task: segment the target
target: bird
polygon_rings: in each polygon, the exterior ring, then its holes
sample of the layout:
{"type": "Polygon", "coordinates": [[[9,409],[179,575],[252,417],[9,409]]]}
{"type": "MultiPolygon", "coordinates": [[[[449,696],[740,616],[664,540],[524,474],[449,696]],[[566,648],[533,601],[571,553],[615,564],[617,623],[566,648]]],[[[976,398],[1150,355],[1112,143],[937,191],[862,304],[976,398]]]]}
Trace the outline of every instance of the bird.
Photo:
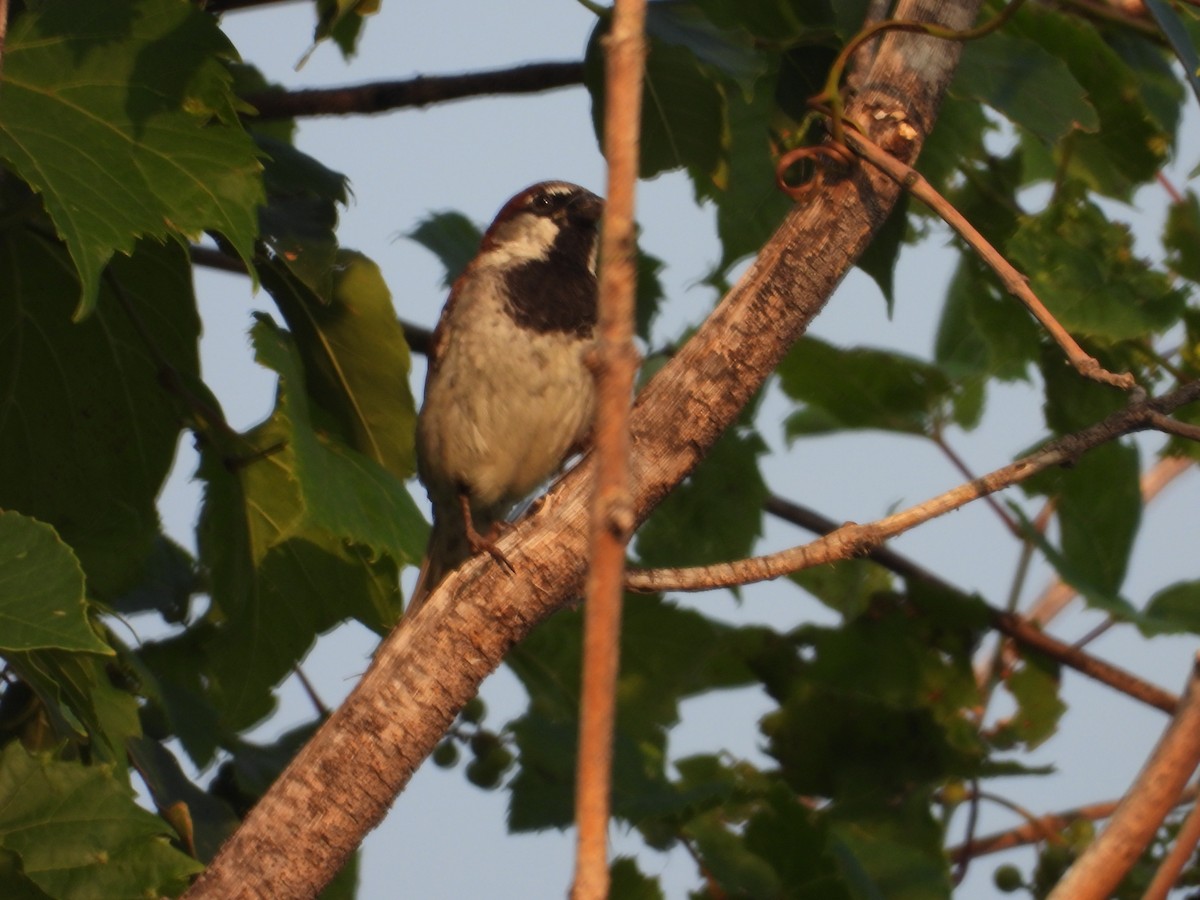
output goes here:
{"type": "Polygon", "coordinates": [[[511,569],[493,541],[511,509],[559,470],[571,455],[585,448],[591,432],[596,389],[587,357],[594,346],[597,317],[597,258],[603,199],[583,187],[564,181],[544,181],[529,187],[508,199],[484,234],[477,253],[453,284],[432,338],[423,402],[416,428],[418,471],[432,505],[432,529],[426,553],[406,614],[411,617],[445,576],[473,554],[486,552],[511,569]]]}

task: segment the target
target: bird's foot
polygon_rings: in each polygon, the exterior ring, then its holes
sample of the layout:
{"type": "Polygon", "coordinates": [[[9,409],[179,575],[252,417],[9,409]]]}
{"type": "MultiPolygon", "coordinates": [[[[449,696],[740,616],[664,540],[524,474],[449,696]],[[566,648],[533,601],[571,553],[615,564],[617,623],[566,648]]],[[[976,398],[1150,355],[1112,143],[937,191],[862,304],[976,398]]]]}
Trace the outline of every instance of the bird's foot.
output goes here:
{"type": "Polygon", "coordinates": [[[487,536],[482,535],[476,530],[471,513],[469,497],[462,493],[460,500],[462,507],[466,538],[474,554],[486,552],[510,574],[515,574],[515,568],[503,553],[495,544],[504,529],[504,523],[497,522],[492,525],[487,536]]]}

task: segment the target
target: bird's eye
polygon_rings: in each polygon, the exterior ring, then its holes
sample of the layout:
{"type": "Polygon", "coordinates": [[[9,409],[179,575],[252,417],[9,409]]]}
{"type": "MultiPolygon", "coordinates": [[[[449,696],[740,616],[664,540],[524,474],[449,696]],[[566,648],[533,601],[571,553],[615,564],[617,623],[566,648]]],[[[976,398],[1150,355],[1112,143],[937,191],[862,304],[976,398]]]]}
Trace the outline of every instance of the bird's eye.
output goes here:
{"type": "Polygon", "coordinates": [[[537,211],[542,212],[548,211],[552,209],[554,205],[553,201],[549,195],[545,194],[537,194],[532,201],[532,208],[537,211]]]}

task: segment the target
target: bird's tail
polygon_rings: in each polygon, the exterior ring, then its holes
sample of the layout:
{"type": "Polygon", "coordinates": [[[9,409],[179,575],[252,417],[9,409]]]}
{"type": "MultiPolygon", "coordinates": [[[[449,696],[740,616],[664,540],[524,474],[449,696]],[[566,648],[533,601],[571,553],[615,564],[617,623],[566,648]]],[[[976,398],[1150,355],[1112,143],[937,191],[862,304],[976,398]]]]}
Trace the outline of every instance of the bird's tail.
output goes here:
{"type": "Polygon", "coordinates": [[[450,571],[454,569],[472,553],[463,528],[451,526],[447,523],[440,526],[435,515],[435,525],[431,532],[428,546],[418,574],[417,580],[405,609],[405,616],[411,616],[422,606],[428,597],[450,571]]]}

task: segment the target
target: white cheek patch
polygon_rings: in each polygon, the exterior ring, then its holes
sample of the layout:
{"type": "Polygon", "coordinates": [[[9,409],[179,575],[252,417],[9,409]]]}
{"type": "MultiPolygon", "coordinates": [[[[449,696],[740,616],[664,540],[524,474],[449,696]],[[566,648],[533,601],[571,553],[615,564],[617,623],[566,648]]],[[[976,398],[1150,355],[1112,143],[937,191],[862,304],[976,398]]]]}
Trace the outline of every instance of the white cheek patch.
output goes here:
{"type": "Polygon", "coordinates": [[[511,260],[546,259],[550,248],[559,232],[558,225],[547,217],[528,214],[521,214],[501,225],[495,232],[495,245],[484,255],[490,264],[500,265],[511,260]]]}

